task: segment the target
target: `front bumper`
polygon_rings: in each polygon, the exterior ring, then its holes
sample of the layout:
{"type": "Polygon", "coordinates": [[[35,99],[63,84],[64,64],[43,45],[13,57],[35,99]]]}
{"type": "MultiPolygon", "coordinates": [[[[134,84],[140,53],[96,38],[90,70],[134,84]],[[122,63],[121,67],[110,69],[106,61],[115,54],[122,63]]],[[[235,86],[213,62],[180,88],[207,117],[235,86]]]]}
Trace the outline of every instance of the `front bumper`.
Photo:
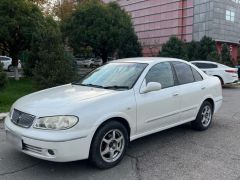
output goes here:
{"type": "MultiPolygon", "coordinates": [[[[87,159],[89,155],[90,146],[92,137],[92,135],[80,137],[74,139],[58,140],[54,141],[52,137],[50,141],[45,140],[41,140],[39,136],[39,138],[26,136],[25,134],[21,134],[19,130],[18,132],[19,127],[18,127],[11,122],[9,117],[6,117],[5,122],[5,126],[7,141],[11,143],[14,147],[22,152],[31,156],[45,160],[53,161],[58,162],[66,162],[80,160],[87,159]]],[[[23,130],[28,131],[28,128],[23,130]]]]}

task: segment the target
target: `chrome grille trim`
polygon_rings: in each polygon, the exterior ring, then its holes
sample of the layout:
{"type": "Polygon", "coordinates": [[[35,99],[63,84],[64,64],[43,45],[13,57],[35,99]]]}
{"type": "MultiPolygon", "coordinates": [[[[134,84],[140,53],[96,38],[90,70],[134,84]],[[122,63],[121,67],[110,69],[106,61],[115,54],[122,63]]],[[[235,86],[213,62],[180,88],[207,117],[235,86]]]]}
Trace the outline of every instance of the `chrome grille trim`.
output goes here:
{"type": "Polygon", "coordinates": [[[14,109],[12,116],[11,121],[18,126],[25,128],[28,128],[32,126],[30,125],[32,125],[35,118],[35,116],[27,113],[25,113],[16,109],[14,109]]]}

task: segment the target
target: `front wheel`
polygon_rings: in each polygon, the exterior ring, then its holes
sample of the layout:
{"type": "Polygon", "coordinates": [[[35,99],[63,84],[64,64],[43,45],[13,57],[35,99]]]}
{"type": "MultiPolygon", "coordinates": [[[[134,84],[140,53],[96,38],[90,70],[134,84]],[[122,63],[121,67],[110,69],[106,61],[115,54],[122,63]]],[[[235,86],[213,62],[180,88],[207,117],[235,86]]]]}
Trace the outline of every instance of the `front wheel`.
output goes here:
{"type": "Polygon", "coordinates": [[[105,169],[113,167],[119,163],[123,158],[127,148],[128,144],[128,133],[124,125],[119,122],[115,121],[111,121],[104,125],[98,130],[94,136],[91,147],[90,154],[90,161],[97,167],[101,169],[105,169]]]}
{"type": "Polygon", "coordinates": [[[191,124],[194,129],[202,131],[205,130],[207,130],[211,124],[212,120],[213,113],[213,109],[212,104],[207,101],[205,101],[202,105],[198,113],[197,117],[194,121],[193,120],[191,124]]]}

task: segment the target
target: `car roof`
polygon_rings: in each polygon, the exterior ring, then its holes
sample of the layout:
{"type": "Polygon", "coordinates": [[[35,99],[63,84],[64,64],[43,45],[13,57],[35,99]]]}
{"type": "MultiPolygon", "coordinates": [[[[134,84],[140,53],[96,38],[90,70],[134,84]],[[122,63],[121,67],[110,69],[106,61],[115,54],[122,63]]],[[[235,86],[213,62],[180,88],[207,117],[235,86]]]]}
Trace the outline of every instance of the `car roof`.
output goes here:
{"type": "Polygon", "coordinates": [[[186,62],[186,61],[179,59],[174,58],[160,57],[138,57],[136,58],[130,58],[120,59],[112,61],[110,62],[113,63],[119,63],[123,62],[134,63],[145,63],[150,64],[158,62],[171,61],[179,61],[186,62]]]}

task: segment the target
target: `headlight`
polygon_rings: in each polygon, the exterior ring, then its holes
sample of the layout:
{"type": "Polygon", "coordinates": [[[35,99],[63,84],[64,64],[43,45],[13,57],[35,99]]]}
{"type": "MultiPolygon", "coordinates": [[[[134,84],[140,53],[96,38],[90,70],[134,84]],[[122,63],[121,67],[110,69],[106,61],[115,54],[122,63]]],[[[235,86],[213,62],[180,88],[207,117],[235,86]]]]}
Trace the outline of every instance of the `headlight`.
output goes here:
{"type": "Polygon", "coordinates": [[[78,118],[74,116],[53,116],[51,117],[46,117],[38,118],[35,122],[33,127],[36,128],[40,129],[53,130],[63,130],[68,129],[72,127],[77,124],[78,120],[78,118]]]}

